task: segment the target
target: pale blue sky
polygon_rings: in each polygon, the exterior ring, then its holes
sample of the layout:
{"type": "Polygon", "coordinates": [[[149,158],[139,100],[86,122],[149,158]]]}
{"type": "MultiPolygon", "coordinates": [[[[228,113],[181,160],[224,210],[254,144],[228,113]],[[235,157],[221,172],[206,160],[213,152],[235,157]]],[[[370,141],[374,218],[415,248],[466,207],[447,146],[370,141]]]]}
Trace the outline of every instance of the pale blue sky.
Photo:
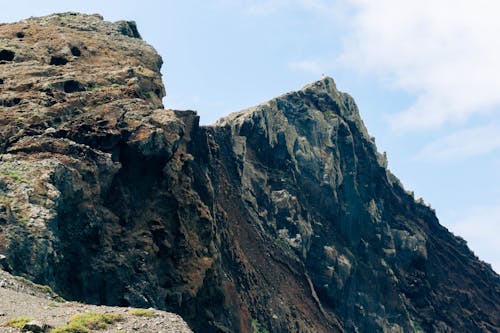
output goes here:
{"type": "Polygon", "coordinates": [[[179,1],[163,0],[122,1],[86,0],[57,1],[18,0],[1,3],[0,22],[11,22],[32,16],[68,11],[102,14],[106,20],[135,20],[144,39],[154,46],[164,59],[163,76],[167,92],[165,107],[197,110],[204,124],[210,123],[227,114],[259,103],[319,79],[322,73],[334,77],[339,89],[352,95],[356,100],[369,131],[375,137],[380,151],[387,151],[390,169],[400,178],[407,189],[412,190],[435,208],[442,223],[455,233],[465,238],[476,254],[500,272],[500,88],[500,22],[496,17],[500,7],[497,0],[442,0],[438,2],[426,0],[247,0],[179,1]]]}

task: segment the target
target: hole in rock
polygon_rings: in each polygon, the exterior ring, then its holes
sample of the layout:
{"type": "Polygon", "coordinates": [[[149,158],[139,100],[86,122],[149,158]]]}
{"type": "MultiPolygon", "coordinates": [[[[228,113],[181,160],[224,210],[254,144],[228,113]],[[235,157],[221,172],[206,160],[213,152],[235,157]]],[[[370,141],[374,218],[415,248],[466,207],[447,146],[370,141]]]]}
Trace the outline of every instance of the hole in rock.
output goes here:
{"type": "Polygon", "coordinates": [[[16,35],[17,38],[24,38],[25,36],[26,35],[22,32],[17,32],[16,35]]]}
{"type": "Polygon", "coordinates": [[[13,51],[2,49],[4,50],[0,50],[0,60],[11,61],[14,59],[15,53],[13,51]]]}
{"type": "Polygon", "coordinates": [[[4,82],[4,81],[1,77],[0,79],[0,84],[3,84],[4,82]]]}
{"type": "Polygon", "coordinates": [[[69,61],[65,58],[60,56],[52,56],[50,61],[50,65],[54,65],[59,66],[64,65],[69,61]]]}
{"type": "Polygon", "coordinates": [[[76,92],[83,91],[85,90],[83,86],[80,83],[80,82],[73,80],[69,80],[64,82],[63,88],[66,93],[71,93],[76,92]]]}
{"type": "Polygon", "coordinates": [[[81,52],[79,48],[75,46],[72,46],[70,49],[71,52],[73,56],[79,57],[81,54],[81,52]]]}
{"type": "Polygon", "coordinates": [[[17,98],[8,99],[4,100],[0,100],[0,105],[1,105],[5,107],[11,107],[16,105],[20,103],[21,101],[21,99],[16,97],[17,98]]]}

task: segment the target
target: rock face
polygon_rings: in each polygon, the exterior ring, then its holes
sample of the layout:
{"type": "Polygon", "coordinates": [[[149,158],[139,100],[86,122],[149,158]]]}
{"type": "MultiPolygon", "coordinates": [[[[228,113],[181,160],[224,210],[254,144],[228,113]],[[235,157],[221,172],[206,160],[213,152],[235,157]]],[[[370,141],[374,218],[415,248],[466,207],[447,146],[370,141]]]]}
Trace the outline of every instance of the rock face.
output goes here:
{"type": "Polygon", "coordinates": [[[157,308],[180,313],[195,332],[359,332],[498,332],[500,328],[500,278],[488,265],[478,260],[462,240],[441,227],[433,211],[413,198],[387,169],[385,157],[377,152],[373,139],[368,135],[352,97],[338,91],[329,77],[263,104],[225,117],[213,126],[200,127],[195,112],[164,110],[160,101],[164,94],[160,73],[161,59],[140,37],[134,22],[107,23],[101,17],[69,13],[31,19],[0,27],[0,252],[4,269],[50,286],[65,298],[100,304],[157,308]]]}

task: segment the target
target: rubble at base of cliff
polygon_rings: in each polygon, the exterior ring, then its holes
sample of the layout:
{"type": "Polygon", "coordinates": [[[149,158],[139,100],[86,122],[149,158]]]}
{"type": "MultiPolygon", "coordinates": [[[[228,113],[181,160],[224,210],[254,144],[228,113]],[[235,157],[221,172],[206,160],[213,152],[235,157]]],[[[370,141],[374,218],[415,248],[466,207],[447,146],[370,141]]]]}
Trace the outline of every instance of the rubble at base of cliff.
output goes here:
{"type": "MultiPolygon", "coordinates": [[[[92,332],[115,332],[176,333],[192,333],[188,325],[178,315],[154,309],[140,309],[125,307],[98,306],[67,301],[55,293],[47,285],[38,285],[21,277],[13,276],[0,270],[0,332],[26,332],[39,333],[55,331],[64,332],[82,332],[82,328],[69,325],[75,316],[93,315],[92,320],[101,316],[118,319],[112,323],[102,322],[97,326],[92,322],[92,332]]],[[[85,332],[90,329],[84,326],[85,332]]]]}

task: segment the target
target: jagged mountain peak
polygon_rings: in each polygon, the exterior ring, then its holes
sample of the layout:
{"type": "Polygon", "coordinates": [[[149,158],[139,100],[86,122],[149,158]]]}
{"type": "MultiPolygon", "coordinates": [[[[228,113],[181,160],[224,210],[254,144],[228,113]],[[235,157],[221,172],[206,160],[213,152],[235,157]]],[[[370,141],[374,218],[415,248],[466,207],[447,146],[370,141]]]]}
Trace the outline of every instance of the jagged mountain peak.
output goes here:
{"type": "Polygon", "coordinates": [[[250,117],[253,112],[276,105],[277,103],[302,99],[304,103],[308,105],[308,111],[314,111],[325,112],[327,118],[336,115],[341,116],[362,125],[362,121],[357,107],[351,96],[338,90],[335,83],[334,79],[330,77],[324,77],[324,78],[304,86],[301,90],[286,93],[269,101],[260,104],[229,115],[223,118],[216,123],[221,126],[229,122],[234,122],[237,118],[239,123],[244,118],[250,117]]]}
{"type": "Polygon", "coordinates": [[[252,113],[261,109],[277,103],[280,100],[285,100],[291,98],[300,98],[306,95],[323,95],[325,98],[327,95],[329,100],[339,102],[342,94],[337,89],[334,80],[330,77],[324,77],[322,79],[307,85],[298,91],[289,92],[282,95],[271,100],[249,108],[231,114],[219,120],[216,124],[224,126],[228,122],[233,122],[237,119],[241,120],[248,117],[251,117],[252,113]]]}

